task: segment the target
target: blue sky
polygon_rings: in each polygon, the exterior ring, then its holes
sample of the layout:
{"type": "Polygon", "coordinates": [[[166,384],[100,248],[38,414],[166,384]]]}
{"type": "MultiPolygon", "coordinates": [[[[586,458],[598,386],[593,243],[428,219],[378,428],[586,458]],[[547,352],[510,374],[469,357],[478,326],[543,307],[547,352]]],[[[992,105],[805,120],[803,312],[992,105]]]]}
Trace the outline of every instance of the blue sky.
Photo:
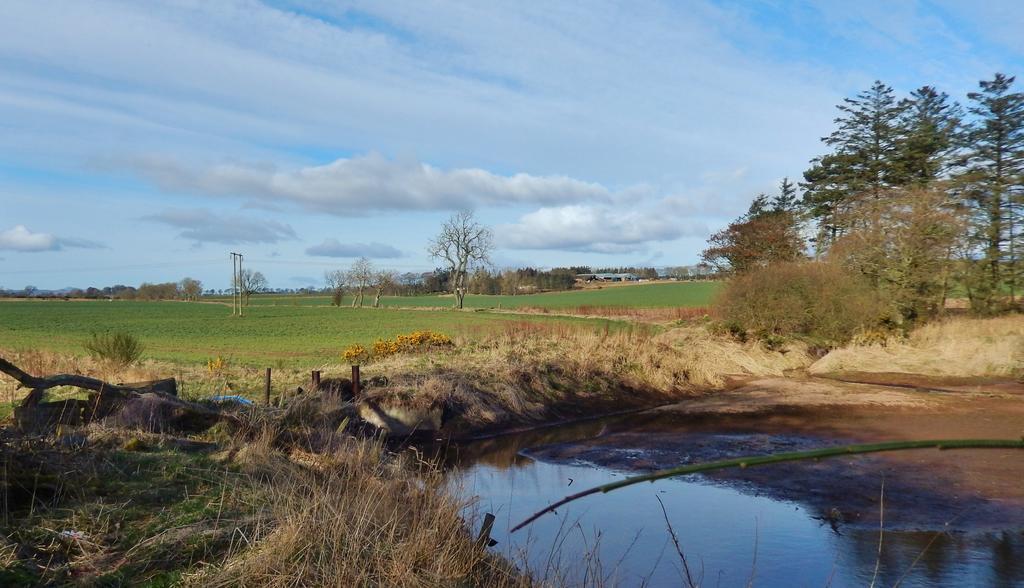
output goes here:
{"type": "Polygon", "coordinates": [[[409,2],[223,1],[137,2],[7,0],[0,10],[0,287],[63,287],[174,280],[189,275],[214,288],[227,287],[231,251],[239,251],[277,287],[305,286],[365,253],[379,265],[412,272],[434,267],[424,248],[442,221],[455,210],[472,209],[496,231],[496,265],[676,265],[696,262],[707,236],[743,211],[755,193],[772,190],[783,176],[798,178],[830,129],[836,103],[881,79],[904,93],[928,83],[960,98],[995,71],[1024,75],[1024,4],[1016,2],[781,2],[409,2]]]}

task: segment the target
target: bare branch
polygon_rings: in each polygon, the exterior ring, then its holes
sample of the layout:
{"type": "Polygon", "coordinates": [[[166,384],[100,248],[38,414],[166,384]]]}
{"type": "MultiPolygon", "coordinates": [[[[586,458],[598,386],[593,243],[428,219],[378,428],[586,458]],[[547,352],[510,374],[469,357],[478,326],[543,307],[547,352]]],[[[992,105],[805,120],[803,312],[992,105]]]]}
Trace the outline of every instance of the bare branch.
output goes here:
{"type": "Polygon", "coordinates": [[[429,245],[428,251],[433,258],[443,260],[450,273],[450,282],[456,298],[455,306],[462,309],[467,283],[467,277],[470,270],[477,266],[490,264],[490,254],[493,249],[493,233],[489,228],[479,223],[472,212],[464,211],[456,214],[443,224],[440,233],[429,245]]]}

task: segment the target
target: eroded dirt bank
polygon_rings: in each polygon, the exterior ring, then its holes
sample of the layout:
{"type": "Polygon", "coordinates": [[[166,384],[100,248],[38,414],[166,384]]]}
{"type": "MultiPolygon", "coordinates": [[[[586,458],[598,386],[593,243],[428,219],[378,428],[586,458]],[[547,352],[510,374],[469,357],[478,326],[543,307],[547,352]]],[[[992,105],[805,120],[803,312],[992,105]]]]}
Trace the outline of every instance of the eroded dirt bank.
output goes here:
{"type": "MultiPolygon", "coordinates": [[[[918,381],[905,375],[899,387],[843,382],[817,378],[769,378],[750,381],[727,392],[719,392],[578,430],[574,440],[536,438],[524,454],[545,461],[587,463],[630,472],[646,472],[688,463],[841,444],[894,440],[954,438],[1019,438],[1024,436],[1024,392],[1012,382],[958,382],[918,381]],[[935,388],[959,390],[954,392],[935,392],[935,388]]],[[[886,528],[912,530],[961,530],[1024,529],[1024,452],[1008,450],[915,451],[775,465],[713,474],[710,479],[752,492],[801,503],[837,528],[877,526],[883,496],[886,528]]]]}

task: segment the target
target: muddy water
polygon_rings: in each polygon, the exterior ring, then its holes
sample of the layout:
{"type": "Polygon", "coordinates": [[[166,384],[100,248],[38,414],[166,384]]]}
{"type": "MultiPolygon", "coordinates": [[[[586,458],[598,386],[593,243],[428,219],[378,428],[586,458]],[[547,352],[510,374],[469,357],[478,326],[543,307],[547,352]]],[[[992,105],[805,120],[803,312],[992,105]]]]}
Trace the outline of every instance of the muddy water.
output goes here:
{"type": "MultiPolygon", "coordinates": [[[[571,585],[593,585],[596,576],[613,585],[685,586],[685,569],[667,530],[665,512],[677,535],[693,580],[708,586],[788,586],[868,586],[960,586],[1024,586],[1024,456],[1011,452],[945,452],[858,457],[754,468],[711,476],[666,480],[585,498],[510,536],[507,530],[531,513],[568,494],[627,476],[689,462],[881,439],[922,432],[913,427],[920,414],[847,410],[842,414],[782,414],[752,417],[683,418],[670,413],[625,417],[504,437],[452,449],[448,460],[457,465],[453,480],[467,496],[478,497],[473,512],[497,514],[493,536],[499,543],[493,549],[530,568],[540,577],[554,578],[554,570],[568,570],[571,585]],[[880,515],[883,532],[879,549],[880,515]]],[[[1017,416],[993,423],[990,411],[981,411],[982,429],[1000,437],[1024,425],[1017,416]]],[[[953,429],[932,417],[927,428],[953,429]]],[[[952,415],[961,429],[970,417],[952,415]]],[[[972,405],[970,412],[990,407],[972,405]]]]}

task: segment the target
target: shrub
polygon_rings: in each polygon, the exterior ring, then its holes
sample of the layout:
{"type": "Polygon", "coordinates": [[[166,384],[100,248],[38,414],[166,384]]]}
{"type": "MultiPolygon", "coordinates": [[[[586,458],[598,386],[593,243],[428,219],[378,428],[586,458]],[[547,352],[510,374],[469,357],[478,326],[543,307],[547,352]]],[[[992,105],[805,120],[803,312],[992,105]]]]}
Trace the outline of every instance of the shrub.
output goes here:
{"type": "Polygon", "coordinates": [[[342,353],[342,359],[354,365],[374,359],[381,359],[395,354],[420,352],[432,349],[450,347],[454,346],[454,342],[448,335],[428,330],[422,330],[404,334],[400,334],[392,339],[377,339],[370,350],[359,344],[350,345],[342,353]]]}
{"type": "Polygon", "coordinates": [[[362,345],[356,343],[345,348],[342,353],[342,359],[352,365],[358,365],[369,360],[369,351],[362,345]]]}
{"type": "Polygon", "coordinates": [[[119,332],[111,333],[93,333],[90,340],[86,342],[84,346],[89,355],[95,359],[107,364],[111,367],[121,369],[126,368],[136,363],[140,360],[145,347],[138,338],[130,333],[119,332]]]}
{"type": "Polygon", "coordinates": [[[891,310],[866,282],[835,264],[822,262],[793,262],[776,264],[732,278],[716,300],[715,310],[731,332],[777,342],[779,337],[799,337],[816,344],[834,346],[846,342],[857,332],[891,323],[891,310]]]}
{"type": "Polygon", "coordinates": [[[207,370],[210,375],[220,375],[227,369],[227,361],[221,356],[219,355],[214,358],[207,361],[207,370]]]}

